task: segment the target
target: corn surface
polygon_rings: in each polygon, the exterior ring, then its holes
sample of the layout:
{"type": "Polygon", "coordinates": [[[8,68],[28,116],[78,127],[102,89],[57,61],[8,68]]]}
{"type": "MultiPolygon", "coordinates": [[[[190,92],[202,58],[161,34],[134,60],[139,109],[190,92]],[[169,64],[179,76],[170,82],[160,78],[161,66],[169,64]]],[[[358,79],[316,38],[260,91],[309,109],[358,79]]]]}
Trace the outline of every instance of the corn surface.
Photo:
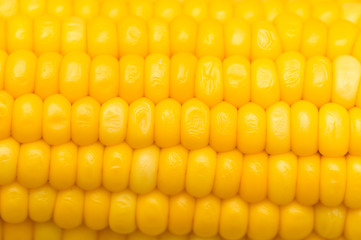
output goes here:
{"type": "Polygon", "coordinates": [[[0,240],[326,240],[361,240],[361,101],[361,2],[356,0],[0,0],[0,161],[0,240]]]}

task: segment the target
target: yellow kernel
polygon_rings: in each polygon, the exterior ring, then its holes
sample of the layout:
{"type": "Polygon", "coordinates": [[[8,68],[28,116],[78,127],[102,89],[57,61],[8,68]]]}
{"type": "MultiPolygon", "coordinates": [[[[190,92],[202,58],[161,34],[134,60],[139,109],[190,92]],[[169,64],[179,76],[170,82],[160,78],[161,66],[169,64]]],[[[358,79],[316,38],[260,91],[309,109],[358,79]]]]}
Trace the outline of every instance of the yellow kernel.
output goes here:
{"type": "Polygon", "coordinates": [[[104,54],[110,55],[117,58],[119,53],[118,48],[118,40],[117,27],[115,22],[110,19],[102,16],[98,16],[90,21],[87,26],[87,47],[88,53],[91,57],[95,57],[104,54]]]}
{"type": "Polygon", "coordinates": [[[109,219],[109,225],[110,229],[115,232],[121,234],[128,234],[133,232],[136,228],[136,213],[137,203],[136,205],[137,196],[133,192],[126,190],[127,191],[112,193],[110,202],[109,219]]]}
{"type": "Polygon", "coordinates": [[[59,92],[59,77],[61,62],[63,58],[61,54],[57,53],[49,52],[50,53],[45,53],[39,56],[37,63],[35,79],[35,93],[44,100],[48,97],[59,92]]]}
{"type": "Polygon", "coordinates": [[[186,180],[185,184],[187,192],[192,196],[199,198],[207,196],[211,191],[213,187],[216,169],[216,152],[210,147],[206,147],[201,149],[197,150],[190,151],[188,159],[188,164],[186,174],[186,180]]]}
{"type": "Polygon", "coordinates": [[[69,142],[64,144],[52,147],[51,150],[50,162],[49,177],[49,182],[52,187],[56,189],[61,190],[67,189],[71,187],[75,184],[76,178],[76,173],[78,161],[77,158],[78,147],[72,142],[69,142]]]}
{"type": "Polygon", "coordinates": [[[78,153],[77,174],[76,182],[78,187],[85,190],[93,190],[101,186],[102,169],[103,159],[104,147],[99,143],[95,143],[95,144],[79,147],[78,153]]]}
{"type": "Polygon", "coordinates": [[[129,107],[129,115],[128,124],[126,138],[127,143],[133,148],[142,148],[150,145],[153,143],[154,135],[154,128],[155,116],[154,111],[155,108],[153,102],[146,98],[140,98],[132,103],[129,107]]]}
{"type": "Polygon", "coordinates": [[[129,188],[134,192],[138,194],[145,194],[150,192],[156,187],[158,170],[159,162],[159,154],[160,150],[156,145],[152,145],[141,149],[138,149],[133,152],[133,156],[131,164],[130,174],[129,181],[129,188]]]}
{"type": "Polygon", "coordinates": [[[216,235],[218,231],[218,227],[220,215],[221,205],[220,199],[219,199],[212,195],[210,195],[205,197],[196,199],[195,210],[193,224],[193,231],[197,236],[205,238],[211,237],[216,235]]]}
{"type": "Polygon", "coordinates": [[[112,145],[121,143],[125,140],[126,136],[127,127],[128,119],[128,105],[123,99],[116,97],[118,98],[113,98],[109,100],[102,105],[100,109],[99,130],[99,140],[102,144],[107,145],[112,145]]]}
{"type": "Polygon", "coordinates": [[[71,113],[71,133],[72,139],[75,144],[82,146],[94,143],[98,140],[99,132],[99,119],[100,105],[97,101],[90,97],[85,97],[75,102],[72,106],[71,113]]]}
{"type": "Polygon", "coordinates": [[[250,203],[257,203],[265,199],[267,194],[268,168],[268,155],[262,151],[261,153],[245,155],[243,159],[242,173],[241,175],[240,194],[241,198],[250,203]]]}
{"type": "Polygon", "coordinates": [[[17,98],[25,94],[31,93],[34,91],[36,70],[37,59],[35,54],[33,52],[26,50],[19,50],[12,53],[8,56],[5,68],[4,89],[14,97],[17,98]]]}

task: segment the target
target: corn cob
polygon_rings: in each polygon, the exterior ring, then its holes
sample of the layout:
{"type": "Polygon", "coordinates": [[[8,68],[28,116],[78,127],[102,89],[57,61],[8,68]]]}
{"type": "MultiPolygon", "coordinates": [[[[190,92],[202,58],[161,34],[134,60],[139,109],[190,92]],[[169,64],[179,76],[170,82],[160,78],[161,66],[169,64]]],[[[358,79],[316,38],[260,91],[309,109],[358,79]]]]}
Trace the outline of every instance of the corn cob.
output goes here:
{"type": "MultiPolygon", "coordinates": [[[[309,58],[313,56],[324,55],[331,59],[341,55],[353,55],[360,59],[360,45],[359,20],[338,19],[328,25],[317,18],[312,18],[306,21],[302,21],[302,17],[286,12],[278,15],[273,22],[259,20],[251,24],[240,17],[233,17],[223,21],[216,19],[208,18],[199,22],[186,15],[180,15],[169,21],[161,17],[152,17],[144,19],[138,16],[130,15],[121,18],[121,21],[113,21],[105,16],[98,16],[89,21],[81,17],[71,16],[60,19],[52,15],[42,15],[34,19],[22,13],[13,15],[0,25],[0,29],[6,37],[0,43],[0,49],[11,53],[17,50],[32,50],[38,55],[48,52],[60,52],[64,55],[73,51],[86,51],[92,57],[106,54],[116,57],[132,54],[137,54],[144,57],[153,53],[168,55],[184,52],[195,54],[199,57],[212,56],[221,58],[238,55],[254,60],[258,58],[268,58],[275,59],[284,51],[300,51],[304,57],[309,58]],[[137,34],[128,35],[132,31],[137,34]]],[[[361,15],[360,3],[354,4],[359,13],[349,15],[361,15]]]]}
{"type": "Polygon", "coordinates": [[[0,0],[0,58],[0,217],[0,240],[74,239],[223,239],[232,240],[361,239],[361,233],[358,226],[360,222],[360,104],[359,83],[361,76],[361,6],[359,2],[346,0],[322,2],[317,0],[301,1],[264,0],[260,1],[178,0],[75,0],[0,0]]]}
{"type": "Polygon", "coordinates": [[[215,236],[219,233],[223,239],[240,239],[246,234],[252,239],[272,239],[278,235],[283,239],[304,239],[313,231],[327,239],[335,239],[344,233],[353,239],[360,234],[356,224],[360,221],[360,208],[348,208],[342,205],[328,207],[320,203],[314,206],[305,206],[293,201],[281,206],[274,204],[267,200],[247,205],[239,196],[222,200],[212,195],[198,198],[194,198],[187,194],[183,193],[168,197],[156,190],[146,194],[136,195],[128,190],[111,194],[103,189],[85,192],[75,187],[55,194],[52,188],[45,186],[35,190],[31,190],[28,198],[26,190],[16,183],[1,188],[1,216],[7,224],[26,224],[28,210],[30,220],[40,224],[53,219],[55,224],[61,228],[74,230],[69,230],[69,235],[83,224],[93,231],[109,228],[119,234],[130,234],[137,229],[146,235],[155,236],[162,234],[167,229],[174,235],[184,235],[193,232],[198,236],[207,238],[215,236]],[[10,196],[16,197],[18,203],[8,200],[10,196]],[[23,216],[19,215],[22,208],[23,216]],[[66,209],[73,209],[67,212],[66,209]]]}
{"type": "MultiPolygon", "coordinates": [[[[118,234],[109,229],[105,229],[97,232],[84,226],[80,226],[74,229],[61,229],[52,222],[37,223],[28,220],[18,224],[0,223],[2,226],[2,233],[3,239],[16,239],[29,240],[33,239],[38,240],[107,240],[178,240],[223,240],[224,238],[217,236],[209,238],[198,237],[192,234],[188,235],[175,235],[167,232],[157,236],[151,236],[145,235],[138,231],[127,235],[118,234]]],[[[305,240],[318,240],[323,239],[315,233],[311,233],[305,240]]],[[[348,238],[340,237],[336,239],[338,240],[351,239],[352,235],[346,234],[348,238]]],[[[273,240],[284,240],[288,238],[277,237],[273,240]]],[[[248,237],[243,239],[249,239],[248,237]]]]}
{"type": "MultiPolygon", "coordinates": [[[[24,75],[18,75],[14,72],[23,62],[23,57],[32,64],[34,59],[25,56],[32,56],[30,52],[18,51],[10,55],[6,65],[5,92],[1,92],[1,103],[5,113],[2,118],[3,126],[0,132],[2,138],[10,136],[10,125],[12,130],[12,136],[18,141],[24,143],[35,141],[41,138],[53,145],[65,143],[71,139],[78,145],[94,144],[98,139],[105,145],[118,144],[125,140],[134,148],[150,146],[153,142],[162,147],[174,146],[181,142],[188,149],[196,149],[210,145],[219,152],[232,150],[236,145],[243,153],[256,153],[265,150],[271,154],[285,153],[291,149],[299,155],[312,155],[318,150],[324,155],[334,157],[345,155],[349,150],[351,154],[358,154],[357,143],[359,131],[357,127],[358,116],[356,108],[351,109],[349,114],[344,108],[360,107],[360,95],[357,91],[361,74],[361,66],[357,60],[349,56],[339,56],[334,60],[333,69],[321,58],[310,58],[306,65],[297,53],[291,52],[282,54],[275,63],[267,59],[258,59],[249,64],[240,65],[234,57],[227,58],[224,63],[226,77],[222,77],[222,64],[217,58],[205,57],[200,59],[196,71],[189,69],[189,74],[195,73],[194,87],[196,99],[168,99],[170,91],[177,92],[190,84],[181,87],[175,71],[173,80],[169,80],[171,62],[177,67],[179,71],[183,71],[178,62],[178,58],[185,55],[176,55],[170,62],[165,56],[156,54],[148,56],[145,61],[145,82],[123,86],[138,92],[144,89],[146,98],[140,97],[129,104],[118,97],[118,65],[115,60],[109,56],[98,56],[90,63],[89,57],[83,53],[70,53],[63,58],[61,70],[55,70],[58,59],[57,55],[45,54],[40,57],[44,62],[44,67],[48,68],[48,61],[43,60],[45,55],[55,59],[50,64],[54,72],[49,76],[54,90],[59,83],[59,95],[40,94],[44,101],[38,96],[30,93],[49,78],[39,79],[39,84],[33,82],[35,73],[31,65],[25,67],[24,75]],[[301,115],[305,115],[317,125],[303,125],[302,133],[296,131],[301,128],[301,115]],[[238,88],[246,91],[245,85],[249,91],[242,99],[232,96],[238,88]],[[236,74],[240,82],[234,87],[233,81],[235,67],[240,71],[247,71],[236,74]],[[76,73],[72,72],[74,59],[80,59],[76,64],[80,72],[76,73]],[[330,129],[330,117],[334,118],[336,128],[330,129]],[[310,139],[309,147],[303,145],[303,138],[310,139]],[[213,72],[207,72],[207,66],[212,66],[213,72]],[[17,86],[21,83],[24,87],[19,92],[17,86]],[[234,104],[240,107],[237,116],[234,104]],[[339,133],[336,138],[330,136],[337,131],[339,133]],[[276,64],[281,75],[277,76],[276,64]],[[182,106],[175,100],[184,101],[182,106]],[[59,80],[54,76],[59,71],[59,80]],[[160,79],[151,77],[160,74],[160,79]],[[140,120],[144,122],[145,126],[139,125],[140,120]],[[331,84],[331,70],[334,80],[331,84]],[[25,114],[25,105],[29,112],[25,114]],[[317,141],[320,148],[315,148],[317,141]],[[324,104],[330,100],[334,103],[324,104]],[[249,100],[254,103],[245,104],[249,100]],[[320,108],[318,115],[316,106],[320,108]]],[[[124,81],[130,76],[125,72],[124,81]]]]}
{"type": "Polygon", "coordinates": [[[242,155],[239,150],[234,150],[217,154],[211,147],[188,151],[182,146],[178,146],[160,149],[154,145],[133,151],[126,143],[105,147],[99,143],[77,148],[75,144],[71,143],[50,147],[43,141],[20,144],[10,138],[0,141],[1,156],[3,160],[0,164],[0,185],[8,185],[16,179],[25,188],[36,189],[49,182],[51,187],[58,190],[65,190],[75,185],[86,191],[92,191],[102,186],[108,191],[113,192],[123,191],[128,188],[135,193],[140,194],[148,193],[157,188],[166,195],[178,194],[184,190],[194,197],[204,197],[213,192],[218,198],[227,199],[239,194],[245,202],[256,203],[268,197],[271,202],[281,205],[287,204],[294,200],[306,206],[314,205],[319,201],[327,206],[336,206],[342,203],[351,208],[361,208],[359,195],[361,191],[359,180],[361,160],[359,156],[350,155],[336,158],[321,156],[317,154],[310,156],[297,156],[291,152],[283,154],[268,155],[264,153],[242,155]]]}

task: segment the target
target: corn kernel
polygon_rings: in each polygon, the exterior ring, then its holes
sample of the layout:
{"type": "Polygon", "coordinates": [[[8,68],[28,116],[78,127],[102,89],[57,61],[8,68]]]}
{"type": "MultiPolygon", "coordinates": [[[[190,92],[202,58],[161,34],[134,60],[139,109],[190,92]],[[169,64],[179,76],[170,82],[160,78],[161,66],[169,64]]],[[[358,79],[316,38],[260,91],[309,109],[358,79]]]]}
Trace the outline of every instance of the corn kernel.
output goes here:
{"type": "Polygon", "coordinates": [[[44,100],[48,97],[59,92],[59,77],[61,62],[63,57],[59,53],[55,53],[49,52],[50,53],[45,53],[39,56],[37,63],[35,79],[35,93],[44,100]]]}
{"type": "Polygon", "coordinates": [[[213,0],[209,2],[209,13],[210,17],[223,23],[224,23],[230,19],[231,19],[232,15],[233,15],[232,2],[231,0],[213,0]]]}
{"type": "Polygon", "coordinates": [[[94,18],[94,17],[98,15],[99,3],[99,1],[95,0],[76,0],[78,1],[74,1],[73,4],[74,16],[79,17],[87,21],[94,18]]]}
{"type": "Polygon", "coordinates": [[[169,202],[168,197],[160,193],[160,192],[156,190],[147,194],[138,196],[137,203],[136,217],[139,230],[146,234],[153,236],[158,235],[162,233],[166,230],[168,222],[168,215],[169,209],[168,211],[169,202]]]}
{"type": "Polygon", "coordinates": [[[194,85],[196,69],[197,59],[195,56],[188,53],[179,53],[174,55],[171,59],[170,64],[170,84],[169,82],[170,88],[170,96],[177,101],[182,104],[186,101],[194,97],[194,85]]]}
{"type": "Polygon", "coordinates": [[[2,50],[0,50],[0,90],[3,90],[4,88],[6,72],[6,66],[7,58],[8,56],[6,52],[2,50]]]}
{"type": "Polygon", "coordinates": [[[280,14],[275,20],[275,25],[280,37],[280,39],[284,51],[299,51],[301,45],[302,33],[303,24],[301,18],[296,15],[290,14],[280,14]]]}
{"type": "Polygon", "coordinates": [[[119,81],[119,66],[118,62],[114,57],[107,55],[100,55],[95,57],[91,63],[90,67],[89,80],[89,95],[102,104],[111,99],[116,97],[118,95],[119,81]]]}
{"type": "Polygon", "coordinates": [[[317,19],[327,24],[330,24],[334,22],[338,19],[339,19],[340,11],[341,10],[337,3],[338,2],[331,2],[331,1],[326,4],[324,3],[318,3],[313,6],[312,17],[315,19],[317,19]]]}
{"type": "Polygon", "coordinates": [[[342,4],[341,8],[341,12],[340,15],[341,19],[344,19],[356,24],[357,23],[360,21],[361,17],[361,4],[357,2],[354,3],[350,2],[348,3],[346,3],[342,4]]]}
{"type": "Polygon", "coordinates": [[[157,0],[154,6],[154,17],[162,19],[168,22],[172,21],[174,18],[181,14],[181,4],[179,1],[175,0],[157,0]]]}
{"type": "Polygon", "coordinates": [[[29,193],[29,218],[36,222],[46,222],[52,219],[55,202],[56,198],[56,191],[51,187],[47,185],[45,185],[39,188],[30,190],[29,193]]]}
{"type": "Polygon", "coordinates": [[[9,223],[5,222],[3,228],[3,239],[15,240],[19,239],[24,240],[32,240],[32,222],[28,220],[25,221],[20,223],[14,224],[9,223]]]}
{"type": "Polygon", "coordinates": [[[170,51],[172,55],[179,53],[195,53],[196,44],[197,40],[197,24],[194,19],[186,15],[182,15],[175,18],[170,24],[170,51]]]}
{"type": "Polygon", "coordinates": [[[240,151],[247,154],[258,153],[264,150],[266,143],[266,114],[264,109],[258,105],[254,103],[247,103],[238,110],[238,115],[237,138],[237,146],[240,151]]]}
{"type": "MultiPolygon", "coordinates": [[[[121,57],[127,54],[137,54],[144,57],[148,54],[148,32],[147,28],[146,23],[139,18],[134,16],[128,16],[118,23],[118,31],[119,53],[121,57]]],[[[136,2],[137,1],[132,1],[131,4],[136,2]]]]}
{"type": "Polygon", "coordinates": [[[358,157],[349,155],[347,156],[346,169],[346,186],[344,202],[345,205],[350,208],[360,208],[360,187],[361,165],[361,161],[360,157],[358,157]]]}
{"type": "Polygon", "coordinates": [[[18,50],[9,55],[6,64],[5,73],[4,86],[5,90],[11,94],[12,96],[16,98],[28,93],[32,93],[34,91],[36,68],[37,59],[35,54],[30,51],[26,50],[18,50]]]}
{"type": "Polygon", "coordinates": [[[27,50],[32,51],[33,49],[33,25],[31,20],[28,16],[20,14],[10,17],[7,21],[7,27],[6,25],[7,30],[6,35],[7,49],[9,53],[11,53],[17,50],[27,50]]]}
{"type": "Polygon", "coordinates": [[[46,142],[52,145],[56,145],[63,144],[69,141],[71,137],[71,121],[70,123],[71,117],[71,106],[67,99],[63,95],[57,94],[49,97],[44,101],[43,108],[42,128],[43,138],[46,142]]]}
{"type": "Polygon", "coordinates": [[[250,24],[239,18],[235,18],[226,22],[224,26],[225,44],[225,55],[228,56],[239,55],[248,58],[250,57],[251,41],[251,31],[250,24]]]}
{"type": "Polygon", "coordinates": [[[154,127],[154,121],[155,123],[154,114],[154,104],[149,99],[145,98],[140,98],[132,103],[129,108],[129,115],[126,139],[127,143],[133,148],[140,148],[148,146],[153,143],[154,127]]]}
{"type": "Polygon", "coordinates": [[[198,198],[203,197],[209,194],[213,187],[215,177],[216,167],[216,152],[210,147],[207,147],[197,150],[190,151],[188,159],[188,164],[186,174],[186,179],[185,186],[187,191],[190,195],[198,198]]]}
{"type": "Polygon", "coordinates": [[[280,85],[275,63],[271,59],[261,58],[263,59],[258,59],[252,62],[251,67],[251,101],[259,105],[265,109],[272,105],[280,100],[280,85]]]}
{"type": "Polygon", "coordinates": [[[258,203],[250,205],[249,210],[248,236],[252,239],[271,239],[275,237],[277,233],[279,227],[279,223],[280,215],[278,206],[273,204],[267,200],[258,203]],[[262,229],[262,231],[258,230],[262,229]]]}
{"type": "Polygon", "coordinates": [[[251,36],[252,36],[251,45],[251,56],[253,60],[260,58],[267,58],[274,59],[281,54],[282,48],[280,37],[275,27],[271,22],[264,21],[260,21],[255,23],[252,27],[252,31],[251,36]]]}
{"type": "Polygon", "coordinates": [[[65,55],[62,62],[61,67],[59,78],[59,89],[61,94],[63,95],[72,103],[88,95],[88,87],[89,83],[88,83],[90,64],[90,57],[82,52],[72,52],[65,55]]]}
{"type": "Polygon", "coordinates": [[[240,193],[241,198],[250,203],[256,203],[261,201],[265,198],[267,193],[268,169],[268,155],[263,152],[255,154],[245,155],[243,159],[242,172],[241,176],[240,193]]]}
{"type": "Polygon", "coordinates": [[[349,209],[347,213],[346,220],[345,224],[344,235],[346,239],[355,240],[359,237],[361,233],[359,228],[358,225],[358,224],[361,219],[361,211],[358,209],[349,209]]]}
{"type": "Polygon", "coordinates": [[[163,193],[168,195],[172,195],[180,193],[184,188],[186,171],[187,165],[188,152],[183,146],[179,145],[174,147],[168,148],[164,148],[160,151],[159,162],[157,185],[158,189],[163,193]]]}
{"type": "Polygon", "coordinates": [[[95,190],[86,192],[84,198],[84,222],[87,227],[93,230],[99,230],[103,229],[108,226],[108,220],[110,201],[110,193],[102,188],[100,188],[95,190]]]}
{"type": "Polygon", "coordinates": [[[181,141],[182,145],[189,149],[198,149],[204,147],[208,145],[210,128],[210,112],[208,107],[202,102],[196,98],[192,98],[184,103],[182,106],[181,119],[181,141]]]}
{"type": "Polygon", "coordinates": [[[302,55],[297,52],[287,52],[282,54],[277,58],[276,63],[279,75],[280,80],[280,84],[281,100],[284,101],[290,105],[301,99],[303,90],[304,81],[305,63],[305,59],[302,55]]]}
{"type": "Polygon", "coordinates": [[[208,5],[206,1],[202,0],[184,0],[183,10],[183,14],[189,16],[193,17],[197,22],[201,22],[202,21],[208,17],[208,5]]]}
{"type": "Polygon", "coordinates": [[[265,17],[265,19],[268,21],[272,21],[278,16],[283,13],[284,9],[284,2],[281,0],[264,0],[262,1],[265,17]]]}
{"type": "Polygon", "coordinates": [[[304,56],[304,57],[308,58],[319,55],[324,55],[326,54],[327,46],[327,29],[326,24],[316,20],[309,20],[305,22],[304,21],[303,36],[301,42],[301,52],[304,56]]]}
{"type": "Polygon", "coordinates": [[[0,113],[1,111],[0,118],[0,139],[4,139],[10,136],[11,132],[9,131],[11,130],[12,114],[14,100],[12,96],[5,91],[0,91],[0,113]]]}
{"type": "Polygon", "coordinates": [[[144,0],[131,0],[133,1],[129,1],[129,11],[130,15],[133,15],[138,17],[143,20],[148,20],[153,14],[153,5],[152,1],[144,0]]]}
{"type": "Polygon", "coordinates": [[[124,235],[118,234],[109,229],[105,229],[101,231],[100,231],[98,236],[98,240],[126,240],[126,236],[124,235]]]}
{"type": "Polygon", "coordinates": [[[342,205],[335,207],[330,208],[319,204],[314,207],[315,215],[315,220],[314,231],[318,234],[323,238],[330,239],[334,239],[341,236],[344,229],[346,217],[346,208],[342,205]]]}
{"type": "Polygon", "coordinates": [[[114,232],[122,234],[128,234],[133,232],[136,228],[136,210],[137,204],[136,206],[137,196],[132,192],[127,190],[122,192],[113,193],[111,197],[109,216],[109,226],[114,232]]]}
{"type": "Polygon", "coordinates": [[[0,3],[0,16],[6,19],[7,19],[12,16],[16,13],[18,12],[19,5],[17,0],[1,0],[0,3]]]}
{"type": "Polygon", "coordinates": [[[361,78],[361,65],[357,59],[351,56],[342,55],[335,58],[333,62],[333,82],[332,101],[341,105],[348,109],[355,105],[357,92],[361,78]]]}
{"type": "Polygon", "coordinates": [[[113,20],[118,21],[120,20],[127,15],[129,10],[126,1],[112,0],[104,0],[101,7],[100,11],[100,15],[105,16],[113,20]]]}
{"type": "Polygon", "coordinates": [[[337,206],[343,202],[344,200],[346,185],[346,161],[344,157],[332,158],[322,156],[321,160],[320,177],[320,202],[324,204],[325,206],[329,207],[333,207],[337,206]]]}
{"type": "Polygon", "coordinates": [[[278,205],[284,205],[288,204],[292,202],[295,196],[296,191],[297,175],[297,158],[294,154],[290,152],[290,153],[281,154],[277,155],[272,155],[269,157],[269,161],[268,192],[268,198],[274,203],[278,205]]]}
{"type": "Polygon", "coordinates": [[[164,20],[158,19],[151,19],[148,21],[149,41],[149,51],[152,53],[156,53],[163,54],[168,56],[170,52],[170,37],[169,32],[170,32],[168,23],[164,20]]]}
{"type": "Polygon", "coordinates": [[[1,158],[0,165],[0,185],[4,185],[12,183],[15,180],[16,176],[18,159],[19,149],[19,143],[13,139],[11,138],[6,138],[8,139],[1,140],[0,143],[0,160],[1,158]]]}
{"type": "Polygon", "coordinates": [[[34,20],[34,50],[37,55],[47,52],[60,52],[61,30],[61,22],[56,17],[49,15],[43,15],[34,20]]]}
{"type": "MultiPolygon", "coordinates": [[[[234,196],[238,193],[240,184],[242,171],[243,157],[241,153],[237,149],[232,151],[218,154],[217,159],[216,171],[215,176],[213,190],[214,195],[220,198],[224,199],[228,199],[234,196]]],[[[228,228],[227,225],[223,227],[228,228]]],[[[226,232],[229,230],[225,230],[226,232]]]]}
{"type": "Polygon", "coordinates": [[[34,239],[37,240],[61,240],[62,238],[62,230],[52,222],[46,222],[44,223],[34,223],[33,234],[34,239]]]}
{"type": "Polygon", "coordinates": [[[222,152],[229,151],[235,148],[236,144],[237,132],[237,110],[234,106],[229,103],[225,102],[221,102],[212,108],[210,114],[210,145],[214,150],[218,152],[222,152]]]}
{"type": "Polygon", "coordinates": [[[79,147],[78,154],[77,178],[76,182],[78,186],[82,189],[87,190],[92,190],[100,187],[101,183],[102,168],[103,158],[104,146],[99,143],[95,143],[95,144],[79,147]]]}
{"type": "MultiPolygon", "coordinates": [[[[4,37],[6,35],[6,23],[4,19],[1,19],[0,22],[0,35],[1,33],[4,37]]],[[[6,51],[6,37],[1,38],[0,41],[0,49],[4,51],[6,51]]]]}
{"type": "Polygon", "coordinates": [[[63,240],[97,240],[97,232],[88,228],[87,228],[84,226],[80,226],[72,229],[65,229],[63,233],[63,240]]]}
{"type": "Polygon", "coordinates": [[[107,145],[112,145],[121,143],[125,140],[127,128],[128,116],[128,105],[123,99],[119,98],[113,98],[102,104],[100,109],[99,130],[99,139],[102,144],[107,145]]]}
{"type": "Polygon", "coordinates": [[[126,143],[122,143],[122,144],[110,146],[105,148],[104,153],[103,163],[102,182],[103,186],[109,191],[114,192],[122,191],[126,189],[128,185],[130,172],[131,162],[133,152],[131,148],[126,143]]]}
{"type": "Polygon", "coordinates": [[[278,102],[268,108],[266,112],[266,120],[267,118],[266,127],[267,130],[266,135],[266,151],[271,154],[277,154],[284,153],[289,151],[291,146],[291,130],[290,121],[291,123],[290,114],[290,107],[284,102],[278,102]]]}
{"type": "Polygon", "coordinates": [[[215,20],[208,19],[203,21],[199,24],[197,40],[196,51],[196,55],[200,58],[206,56],[213,56],[218,58],[223,59],[224,55],[224,38],[223,27],[221,23],[215,20]]]}
{"type": "Polygon", "coordinates": [[[22,143],[29,143],[41,139],[42,118],[43,104],[41,100],[37,95],[33,94],[28,94],[22,96],[18,98],[14,101],[12,119],[12,130],[11,128],[12,135],[16,140],[22,143]]]}
{"type": "Polygon", "coordinates": [[[219,199],[212,195],[210,195],[205,197],[196,199],[193,227],[193,232],[198,236],[206,238],[207,237],[211,237],[216,235],[218,231],[218,227],[221,209],[221,203],[219,199]]]}
{"type": "Polygon", "coordinates": [[[257,0],[253,1],[240,1],[235,3],[234,8],[234,15],[243,19],[247,22],[250,23],[254,23],[263,19],[264,17],[264,13],[261,1],[260,0],[257,0]]]}
{"type": "Polygon", "coordinates": [[[67,189],[71,187],[75,184],[76,178],[77,162],[78,164],[77,157],[78,148],[73,142],[69,142],[64,144],[52,147],[51,150],[50,164],[49,175],[49,182],[52,187],[56,189],[62,190],[67,189]]]}
{"type": "Polygon", "coordinates": [[[18,182],[25,187],[30,188],[37,188],[43,185],[47,182],[49,174],[50,154],[50,146],[41,140],[39,141],[22,144],[20,147],[19,155],[17,172],[18,178],[18,182]],[[31,171],[28,170],[31,169],[31,171]]]}
{"type": "Polygon", "coordinates": [[[330,61],[328,58],[321,56],[316,56],[310,58],[306,63],[306,69],[304,87],[303,95],[303,99],[309,101],[315,105],[319,108],[323,105],[331,101],[332,86],[332,66],[330,61]]]}
{"type": "Polygon", "coordinates": [[[118,53],[119,53],[118,49],[117,28],[116,24],[111,20],[107,18],[102,16],[98,16],[90,21],[87,26],[87,48],[88,52],[91,57],[95,57],[104,54],[110,55],[114,57],[118,57],[118,53]]]}
{"type": "Polygon", "coordinates": [[[126,55],[121,58],[120,63],[120,68],[119,66],[120,71],[119,88],[119,96],[124,99],[127,103],[131,103],[136,100],[144,96],[144,89],[143,91],[144,85],[144,59],[137,55],[126,55]]]}
{"type": "Polygon", "coordinates": [[[47,13],[54,16],[58,17],[62,19],[69,17],[72,15],[72,1],[70,0],[48,0],[47,3],[47,13]]]}
{"type": "Polygon", "coordinates": [[[286,12],[296,15],[298,15],[304,21],[309,19],[311,15],[311,6],[307,1],[299,0],[296,0],[292,1],[287,1],[286,4],[286,12]]]}
{"type": "Polygon", "coordinates": [[[19,3],[19,8],[20,12],[31,17],[35,17],[39,16],[43,14],[45,10],[46,1],[44,0],[20,0],[19,3]]]}
{"type": "Polygon", "coordinates": [[[159,238],[156,236],[152,236],[144,234],[138,231],[137,231],[127,236],[127,240],[156,240],[159,238]]]}
{"type": "Polygon", "coordinates": [[[76,187],[71,187],[71,188],[64,190],[58,192],[55,205],[53,219],[57,226],[66,229],[72,229],[78,227],[82,222],[83,217],[84,195],[83,191],[76,187]]]}
{"type": "Polygon", "coordinates": [[[356,39],[354,45],[352,52],[352,54],[351,55],[355,57],[360,63],[361,59],[361,32],[356,39]]]}
{"type": "Polygon", "coordinates": [[[313,207],[309,206],[303,206],[296,202],[293,202],[280,208],[280,224],[279,235],[284,239],[303,239],[309,235],[312,231],[314,226],[314,216],[313,207]]]}
{"type": "Polygon", "coordinates": [[[316,106],[311,103],[307,101],[302,100],[293,104],[291,108],[291,113],[290,117],[291,121],[291,147],[293,152],[298,155],[303,156],[307,156],[312,155],[316,153],[318,149],[318,110],[316,106]]]}
{"type": "Polygon", "coordinates": [[[2,187],[0,191],[0,213],[3,220],[7,223],[20,223],[26,220],[28,213],[28,191],[21,185],[15,182],[8,185],[2,187]]]}
{"type": "Polygon", "coordinates": [[[145,61],[145,78],[144,87],[145,97],[152,101],[156,104],[165,99],[169,96],[169,73],[170,75],[169,67],[170,63],[168,57],[162,54],[149,54],[145,61]]]}
{"type": "Polygon", "coordinates": [[[145,148],[134,150],[131,166],[129,184],[129,188],[134,192],[138,194],[143,194],[148,193],[153,190],[156,186],[158,169],[159,161],[159,153],[160,151],[158,147],[154,145],[145,148]]]}
{"type": "Polygon", "coordinates": [[[74,51],[86,51],[86,25],[85,20],[79,17],[67,17],[62,21],[61,40],[61,53],[64,55],[74,51]]]}
{"type": "Polygon", "coordinates": [[[223,238],[228,239],[241,239],[245,235],[247,230],[248,216],[248,206],[240,197],[235,197],[222,201],[221,206],[220,220],[219,227],[219,233],[223,238]]]}
{"type": "Polygon", "coordinates": [[[329,157],[338,157],[343,156],[347,153],[349,144],[350,129],[349,124],[349,114],[345,108],[335,103],[327,103],[320,108],[319,115],[319,150],[322,155],[329,157]]]}
{"type": "Polygon", "coordinates": [[[189,195],[184,193],[180,193],[180,194],[169,197],[169,211],[168,228],[171,233],[178,235],[184,235],[190,233],[192,229],[192,223],[194,215],[195,199],[189,195]]]}
{"type": "Polygon", "coordinates": [[[94,143],[97,141],[99,133],[99,117],[100,107],[99,103],[90,97],[86,97],[77,101],[72,105],[71,114],[71,132],[72,140],[78,145],[82,146],[94,143]]]}

